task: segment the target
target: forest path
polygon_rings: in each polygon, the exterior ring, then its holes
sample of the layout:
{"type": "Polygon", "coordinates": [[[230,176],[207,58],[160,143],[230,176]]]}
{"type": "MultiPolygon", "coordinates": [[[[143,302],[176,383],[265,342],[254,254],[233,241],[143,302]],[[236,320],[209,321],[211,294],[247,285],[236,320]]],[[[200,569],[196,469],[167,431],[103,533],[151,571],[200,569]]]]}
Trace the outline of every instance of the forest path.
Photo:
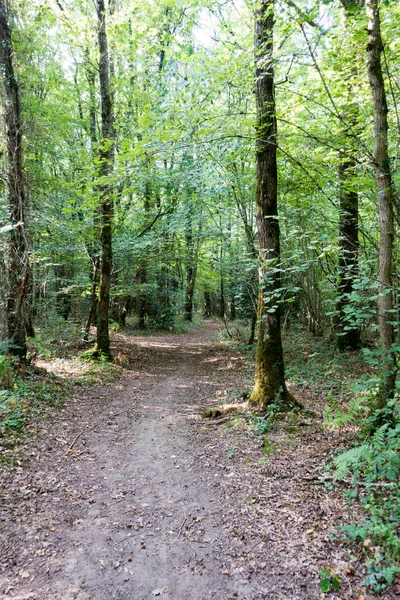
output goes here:
{"type": "Polygon", "coordinates": [[[197,437],[200,419],[197,407],[216,400],[216,391],[223,388],[227,365],[227,349],[210,340],[219,327],[209,320],[202,328],[177,336],[125,337],[125,343],[117,343],[123,358],[131,362],[131,368],[121,380],[91,390],[82,396],[67,402],[58,423],[38,437],[43,446],[32,450],[29,473],[19,468],[9,486],[3,522],[10,520],[8,576],[1,584],[6,598],[61,600],[91,598],[97,600],[145,600],[159,596],[176,600],[215,598],[261,598],[265,596],[238,573],[235,578],[223,573],[226,556],[238,554],[227,526],[222,525],[221,513],[227,508],[218,491],[218,479],[224,475],[215,464],[206,474],[197,463],[200,442],[197,437]]]}
{"type": "MultiPolygon", "coordinates": [[[[307,416],[290,415],[265,437],[260,437],[247,419],[237,419],[231,424],[202,420],[198,408],[216,404],[220,397],[240,399],[240,393],[251,386],[254,368],[248,369],[239,352],[214,340],[220,325],[208,320],[201,327],[180,335],[138,336],[118,335],[114,343],[114,354],[126,367],[121,378],[67,397],[64,409],[41,422],[36,436],[23,442],[23,461],[0,475],[4,491],[0,511],[0,599],[22,600],[150,600],[157,597],[173,600],[315,600],[321,598],[318,570],[328,567],[343,577],[340,591],[323,596],[332,599],[359,599],[364,592],[351,547],[331,540],[350,510],[343,496],[317,484],[318,467],[338,441],[337,433],[324,430],[321,415],[310,422],[307,416]]],[[[294,392],[321,414],[321,398],[294,392]]],[[[370,591],[364,598],[376,597],[370,591]]]]}

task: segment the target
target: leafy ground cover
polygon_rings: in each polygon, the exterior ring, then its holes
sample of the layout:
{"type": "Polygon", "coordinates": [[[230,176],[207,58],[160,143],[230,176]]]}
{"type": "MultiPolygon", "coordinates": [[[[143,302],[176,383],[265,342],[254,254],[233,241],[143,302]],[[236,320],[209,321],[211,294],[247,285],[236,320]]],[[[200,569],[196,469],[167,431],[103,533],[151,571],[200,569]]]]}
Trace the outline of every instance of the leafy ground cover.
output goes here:
{"type": "MultiPolygon", "coordinates": [[[[360,549],[365,565],[364,583],[377,593],[381,593],[394,583],[399,572],[400,540],[400,487],[399,483],[400,461],[400,429],[397,395],[382,411],[374,408],[379,370],[379,362],[374,359],[374,350],[368,347],[356,352],[339,352],[330,337],[316,337],[302,328],[294,326],[287,330],[284,338],[288,383],[298,396],[311,398],[315,416],[323,417],[321,424],[328,440],[331,432],[336,431],[335,441],[328,449],[320,465],[321,483],[325,480],[327,487],[340,491],[354,510],[334,534],[338,540],[356,543],[355,547],[360,549]]],[[[281,445],[274,440],[278,430],[284,431],[289,438],[285,443],[295,443],[293,439],[299,432],[299,417],[293,414],[281,415],[278,405],[272,405],[268,415],[253,418],[249,421],[254,433],[261,441],[261,447],[268,456],[281,449],[281,445]]],[[[338,589],[339,584],[335,572],[324,567],[321,571],[321,591],[328,592],[338,589]]],[[[249,368],[253,363],[253,357],[251,352],[248,359],[249,368]]]]}
{"type": "Polygon", "coordinates": [[[29,362],[25,365],[20,365],[9,356],[0,354],[0,441],[1,461],[7,461],[12,459],[14,447],[23,439],[24,435],[31,435],[35,429],[35,426],[43,420],[49,410],[62,408],[66,399],[78,387],[90,386],[103,381],[111,380],[120,374],[120,367],[104,362],[89,362],[80,360],[78,355],[82,348],[82,343],[77,341],[75,330],[65,327],[62,332],[61,343],[54,336],[50,338],[46,332],[39,332],[31,342],[29,349],[29,362]]]}

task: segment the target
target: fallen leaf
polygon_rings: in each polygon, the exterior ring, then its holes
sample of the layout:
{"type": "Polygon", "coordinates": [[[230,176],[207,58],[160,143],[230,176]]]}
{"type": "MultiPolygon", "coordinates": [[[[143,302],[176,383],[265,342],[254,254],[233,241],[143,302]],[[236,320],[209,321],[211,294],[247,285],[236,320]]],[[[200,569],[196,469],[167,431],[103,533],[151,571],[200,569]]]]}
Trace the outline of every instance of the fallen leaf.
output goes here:
{"type": "Polygon", "coordinates": [[[26,579],[30,577],[30,573],[27,570],[21,569],[18,574],[22,579],[26,579]]]}

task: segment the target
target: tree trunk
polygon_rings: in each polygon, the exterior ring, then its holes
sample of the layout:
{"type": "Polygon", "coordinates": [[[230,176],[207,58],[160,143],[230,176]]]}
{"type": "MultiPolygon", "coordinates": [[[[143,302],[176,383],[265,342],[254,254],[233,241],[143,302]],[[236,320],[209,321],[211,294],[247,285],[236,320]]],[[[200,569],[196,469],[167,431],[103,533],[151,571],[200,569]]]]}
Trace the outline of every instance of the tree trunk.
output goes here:
{"type": "Polygon", "coordinates": [[[204,291],[204,310],[203,314],[204,318],[209,318],[211,315],[211,295],[209,291],[204,291]]]}
{"type": "MultiPolygon", "coordinates": [[[[137,300],[138,327],[142,329],[145,328],[145,321],[147,313],[146,293],[140,288],[137,300]]],[[[141,286],[147,283],[147,262],[145,258],[142,258],[139,263],[139,267],[136,278],[137,278],[137,283],[141,286]]]]}
{"type": "Polygon", "coordinates": [[[113,168],[114,150],[114,119],[112,109],[112,100],[110,88],[110,75],[104,0],[97,0],[98,33],[99,61],[99,74],[101,103],[102,137],[99,153],[99,176],[102,182],[98,187],[100,201],[101,221],[101,256],[97,332],[95,352],[99,354],[103,354],[110,358],[109,319],[110,288],[112,265],[112,234],[113,212],[113,192],[107,179],[111,174],[113,168]]]}
{"type": "MultiPolygon", "coordinates": [[[[101,234],[100,220],[101,218],[99,207],[95,207],[93,230],[93,243],[88,244],[88,252],[91,263],[90,277],[91,281],[90,308],[83,335],[83,340],[88,341],[91,325],[97,322],[98,303],[97,290],[99,281],[100,249],[99,245],[101,234]]],[[[86,51],[86,72],[89,89],[89,132],[91,143],[91,150],[94,162],[97,157],[97,141],[96,102],[96,76],[95,71],[90,62],[90,56],[88,48],[86,51]]]]}
{"type": "Polygon", "coordinates": [[[358,192],[349,189],[349,180],[355,167],[355,160],[342,162],[339,166],[340,196],[339,237],[339,266],[338,301],[337,306],[338,314],[336,326],[337,342],[338,349],[342,351],[347,349],[352,350],[359,348],[360,344],[359,330],[357,326],[351,327],[347,319],[346,307],[349,305],[349,301],[354,289],[354,281],[358,274],[358,192]]]}
{"type": "Polygon", "coordinates": [[[26,199],[23,166],[22,134],[20,96],[20,90],[14,74],[12,58],[13,52],[11,33],[7,18],[6,4],[5,0],[0,0],[0,61],[2,82],[5,94],[4,109],[4,121],[7,149],[8,162],[7,167],[8,203],[10,224],[12,228],[9,234],[6,264],[6,315],[8,335],[8,348],[10,353],[24,360],[27,352],[26,339],[26,308],[27,296],[30,288],[29,279],[31,272],[29,264],[29,249],[25,230],[26,212],[26,199]]]}
{"type": "Polygon", "coordinates": [[[383,368],[384,373],[379,403],[382,408],[388,399],[393,397],[396,383],[396,356],[392,349],[392,345],[394,341],[393,312],[392,270],[394,235],[394,224],[391,171],[388,152],[388,140],[387,101],[381,63],[381,54],[384,48],[381,37],[379,8],[377,0],[366,0],[367,15],[369,20],[367,54],[368,74],[374,110],[374,167],[378,190],[378,198],[380,237],[378,272],[378,319],[381,347],[385,351],[383,368]]]}
{"type": "MultiPolygon", "coordinates": [[[[343,134],[348,139],[347,158],[342,160],[339,166],[340,197],[339,232],[339,269],[337,315],[335,325],[337,346],[340,351],[349,350],[354,350],[360,347],[360,334],[357,325],[351,326],[347,316],[346,309],[349,305],[350,299],[354,289],[354,282],[358,274],[358,253],[359,249],[358,234],[358,194],[352,182],[356,166],[357,142],[353,136],[349,135],[351,127],[357,126],[358,116],[358,105],[354,100],[355,92],[353,88],[353,82],[357,77],[357,64],[355,60],[350,68],[350,78],[347,87],[347,95],[343,112],[343,120],[350,125],[345,127],[343,134]]],[[[350,36],[349,20],[354,16],[355,12],[361,4],[360,0],[341,0],[345,10],[345,23],[344,27],[346,38],[350,36]]],[[[355,43],[352,39],[352,49],[355,43]]]]}
{"type": "Polygon", "coordinates": [[[97,297],[97,289],[98,275],[100,260],[98,256],[94,256],[92,259],[92,269],[91,276],[92,284],[90,302],[90,307],[88,316],[83,336],[83,340],[88,341],[89,337],[90,329],[91,324],[95,322],[97,317],[97,306],[98,302],[97,297]]]}
{"type": "Polygon", "coordinates": [[[185,307],[184,316],[186,321],[191,322],[193,317],[193,306],[195,286],[197,271],[198,256],[200,244],[201,224],[201,220],[199,223],[197,232],[195,236],[193,236],[192,225],[192,221],[190,217],[187,224],[186,233],[187,256],[186,273],[185,302],[185,307]]]}
{"type": "Polygon", "coordinates": [[[256,374],[255,385],[249,402],[262,410],[267,409],[268,405],[279,398],[283,402],[288,402],[290,398],[286,388],[281,332],[281,321],[280,306],[276,301],[276,293],[280,287],[280,236],[277,206],[277,128],[275,108],[273,51],[274,0],[262,0],[256,13],[255,30],[255,53],[256,75],[255,85],[257,117],[256,142],[256,167],[257,171],[256,194],[257,222],[260,264],[259,272],[258,319],[258,336],[256,356],[256,374]]]}
{"type": "MultiPolygon", "coordinates": [[[[145,328],[145,322],[148,311],[148,302],[147,293],[144,286],[148,283],[148,263],[147,250],[144,250],[145,255],[140,258],[136,279],[140,287],[137,302],[138,325],[141,329],[145,328]]],[[[149,165],[148,164],[146,169],[147,175],[144,192],[144,210],[146,215],[146,219],[148,219],[152,203],[152,197],[150,185],[151,173],[149,165]]]]}

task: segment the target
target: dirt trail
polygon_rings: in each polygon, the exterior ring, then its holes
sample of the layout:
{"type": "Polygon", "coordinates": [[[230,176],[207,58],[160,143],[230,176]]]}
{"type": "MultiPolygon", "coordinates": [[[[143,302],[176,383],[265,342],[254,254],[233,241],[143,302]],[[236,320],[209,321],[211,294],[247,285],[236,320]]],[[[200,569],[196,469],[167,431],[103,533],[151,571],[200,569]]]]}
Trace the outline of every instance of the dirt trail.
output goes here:
{"type": "Polygon", "coordinates": [[[159,595],[176,600],[194,598],[250,597],[239,581],[228,579],[221,574],[221,562],[216,543],[230,550],[230,539],[219,525],[221,506],[216,487],[211,486],[196,464],[196,438],[193,434],[193,421],[198,420],[197,407],[214,400],[218,386],[214,381],[225,357],[209,341],[216,327],[210,322],[205,328],[180,336],[134,338],[134,345],[141,350],[139,371],[135,365],[125,378],[67,404],[59,424],[41,437],[42,446],[33,450],[29,475],[21,467],[13,476],[17,479],[10,482],[2,523],[7,521],[11,510],[12,530],[8,538],[8,575],[1,584],[6,598],[33,598],[41,600],[80,598],[145,600],[159,595]],[[60,439],[72,442],[80,432],[71,452],[60,452],[60,439]],[[19,500],[23,503],[23,513],[19,508],[19,500]]]}
{"type": "MultiPolygon", "coordinates": [[[[136,337],[120,335],[115,352],[129,365],[122,378],[66,400],[65,406],[25,448],[30,460],[4,475],[4,502],[0,505],[1,548],[0,598],[18,600],[148,600],[157,597],[173,600],[308,600],[320,598],[318,570],[327,565],[344,574],[351,550],[329,542],[343,514],[344,502],[306,479],[326,453],[327,434],[320,427],[300,427],[294,438],[286,439],[282,430],[271,444],[273,461],[261,453],[259,440],[249,437],[247,429],[228,430],[225,426],[206,425],[199,415],[198,407],[216,403],[218,393],[244,387],[239,375],[240,355],[211,340],[218,326],[210,321],[201,328],[179,336],[136,337]]],[[[357,598],[361,588],[358,583],[345,578],[340,591],[326,598],[357,598]]]]}

